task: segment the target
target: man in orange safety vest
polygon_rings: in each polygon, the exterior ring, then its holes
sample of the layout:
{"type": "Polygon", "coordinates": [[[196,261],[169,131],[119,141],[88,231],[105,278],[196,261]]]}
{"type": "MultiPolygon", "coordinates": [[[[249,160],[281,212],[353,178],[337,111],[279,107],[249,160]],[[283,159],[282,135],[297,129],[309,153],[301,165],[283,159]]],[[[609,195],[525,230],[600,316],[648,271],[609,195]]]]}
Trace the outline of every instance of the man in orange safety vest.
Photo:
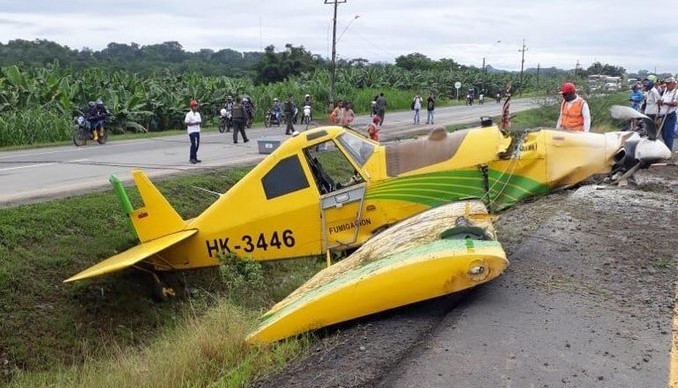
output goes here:
{"type": "Polygon", "coordinates": [[[560,93],[564,99],[561,104],[560,113],[557,123],[556,128],[576,131],[589,132],[591,124],[591,117],[589,107],[586,101],[577,95],[574,83],[566,82],[561,87],[560,93]]]}

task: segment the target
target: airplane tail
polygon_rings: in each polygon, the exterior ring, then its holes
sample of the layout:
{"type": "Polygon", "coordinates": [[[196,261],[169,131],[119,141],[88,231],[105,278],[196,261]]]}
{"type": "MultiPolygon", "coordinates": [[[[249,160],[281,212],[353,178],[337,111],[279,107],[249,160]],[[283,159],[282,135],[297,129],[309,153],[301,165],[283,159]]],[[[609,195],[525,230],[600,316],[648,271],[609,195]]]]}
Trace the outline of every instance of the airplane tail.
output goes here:
{"type": "Polygon", "coordinates": [[[133,209],[124,187],[117,177],[111,176],[110,181],[113,185],[122,206],[129,219],[132,231],[136,233],[141,243],[134,247],[111,257],[92,266],[65,280],[64,282],[71,282],[108,274],[132,267],[154,255],[195,235],[198,231],[194,229],[186,229],[186,223],[143,172],[135,169],[132,174],[144,205],[137,209],[133,209]]]}
{"type": "Polygon", "coordinates": [[[144,206],[137,209],[133,209],[125,191],[120,182],[115,176],[111,176],[110,181],[114,186],[124,210],[129,217],[133,230],[136,234],[142,243],[150,241],[185,229],[186,223],[145,174],[139,170],[134,170],[132,174],[144,206]]]}

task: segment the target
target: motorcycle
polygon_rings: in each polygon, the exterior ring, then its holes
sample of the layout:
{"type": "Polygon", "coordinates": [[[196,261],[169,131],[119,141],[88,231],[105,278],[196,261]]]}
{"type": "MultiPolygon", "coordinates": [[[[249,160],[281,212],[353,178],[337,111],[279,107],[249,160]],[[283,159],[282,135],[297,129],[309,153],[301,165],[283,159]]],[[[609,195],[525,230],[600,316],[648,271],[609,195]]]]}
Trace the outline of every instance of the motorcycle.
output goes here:
{"type": "Polygon", "coordinates": [[[271,110],[268,110],[265,115],[264,124],[266,128],[268,128],[275,124],[279,126],[283,123],[284,119],[284,114],[282,113],[275,114],[277,113],[271,110]]]}
{"type": "Polygon", "coordinates": [[[108,132],[103,124],[100,129],[90,130],[91,128],[90,122],[82,115],[75,118],[72,138],[75,145],[80,146],[86,145],[88,141],[92,140],[96,141],[100,144],[105,144],[108,139],[108,132]]]}
{"type": "Polygon", "coordinates": [[[474,97],[470,94],[468,94],[466,98],[466,104],[470,106],[474,105],[473,104],[474,97]]]}
{"type": "Polygon", "coordinates": [[[219,126],[218,128],[220,133],[229,132],[230,132],[233,127],[232,111],[224,109],[223,108],[221,113],[220,111],[219,126]]]}
{"type": "Polygon", "coordinates": [[[483,103],[484,105],[484,94],[480,94],[478,99],[478,103],[482,105],[483,103]]]}
{"type": "Polygon", "coordinates": [[[306,128],[307,130],[311,119],[311,106],[309,105],[304,105],[303,110],[303,117],[301,123],[306,125],[306,128]]]}

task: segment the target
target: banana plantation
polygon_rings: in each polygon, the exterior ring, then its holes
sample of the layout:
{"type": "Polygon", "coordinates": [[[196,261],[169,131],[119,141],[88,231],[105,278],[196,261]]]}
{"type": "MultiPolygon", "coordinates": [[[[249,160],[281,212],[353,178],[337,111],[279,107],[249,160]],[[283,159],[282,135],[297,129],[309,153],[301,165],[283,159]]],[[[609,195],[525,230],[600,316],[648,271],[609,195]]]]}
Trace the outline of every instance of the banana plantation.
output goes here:
{"type": "MultiPolygon", "coordinates": [[[[102,99],[113,115],[108,125],[114,132],[135,131],[157,131],[183,127],[182,123],[190,98],[200,102],[204,119],[209,125],[214,123],[216,113],[228,96],[250,96],[256,105],[256,120],[262,120],[264,113],[275,97],[283,99],[292,94],[298,102],[307,93],[312,96],[316,107],[326,107],[329,103],[330,73],[324,68],[292,77],[282,82],[256,86],[250,78],[231,78],[223,76],[204,76],[194,73],[178,74],[167,71],[160,71],[151,76],[143,76],[122,70],[114,71],[101,68],[90,68],[76,73],[55,63],[41,68],[24,68],[15,65],[0,67],[0,147],[62,141],[70,139],[74,117],[86,107],[88,101],[102,99]]],[[[417,93],[425,95],[432,90],[442,100],[456,97],[455,82],[462,82],[461,92],[471,87],[484,88],[491,96],[510,82],[518,86],[518,74],[505,72],[487,74],[474,67],[449,71],[431,70],[408,70],[392,65],[377,65],[337,68],[334,99],[347,99],[358,113],[367,111],[375,94],[383,91],[389,102],[389,109],[408,109],[412,96],[417,93]]],[[[529,73],[524,79],[524,91],[554,89],[561,79],[539,77],[529,73]]]]}

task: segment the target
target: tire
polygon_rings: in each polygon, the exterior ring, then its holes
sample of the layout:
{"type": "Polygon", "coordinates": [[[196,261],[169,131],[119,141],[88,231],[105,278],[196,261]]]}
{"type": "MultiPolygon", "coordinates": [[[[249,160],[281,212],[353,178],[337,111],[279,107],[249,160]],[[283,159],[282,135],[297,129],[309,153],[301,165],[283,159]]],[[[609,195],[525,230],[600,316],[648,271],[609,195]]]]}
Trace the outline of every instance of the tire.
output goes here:
{"type": "Polygon", "coordinates": [[[104,128],[102,128],[98,137],[97,142],[100,144],[106,144],[106,143],[108,139],[108,131],[104,128]]]}
{"type": "Polygon", "coordinates": [[[219,120],[219,124],[218,129],[220,133],[224,133],[226,129],[226,121],[224,118],[220,118],[219,120]]]}
{"type": "MultiPolygon", "coordinates": [[[[264,121],[264,126],[267,128],[271,127],[272,123],[271,120],[271,116],[269,115],[267,115],[264,121]]],[[[249,120],[248,122],[248,129],[249,127],[249,120]]]]}
{"type": "Polygon", "coordinates": [[[73,134],[73,141],[75,146],[82,146],[86,145],[88,140],[90,139],[89,134],[85,128],[83,127],[78,127],[74,129],[73,134]]]}

